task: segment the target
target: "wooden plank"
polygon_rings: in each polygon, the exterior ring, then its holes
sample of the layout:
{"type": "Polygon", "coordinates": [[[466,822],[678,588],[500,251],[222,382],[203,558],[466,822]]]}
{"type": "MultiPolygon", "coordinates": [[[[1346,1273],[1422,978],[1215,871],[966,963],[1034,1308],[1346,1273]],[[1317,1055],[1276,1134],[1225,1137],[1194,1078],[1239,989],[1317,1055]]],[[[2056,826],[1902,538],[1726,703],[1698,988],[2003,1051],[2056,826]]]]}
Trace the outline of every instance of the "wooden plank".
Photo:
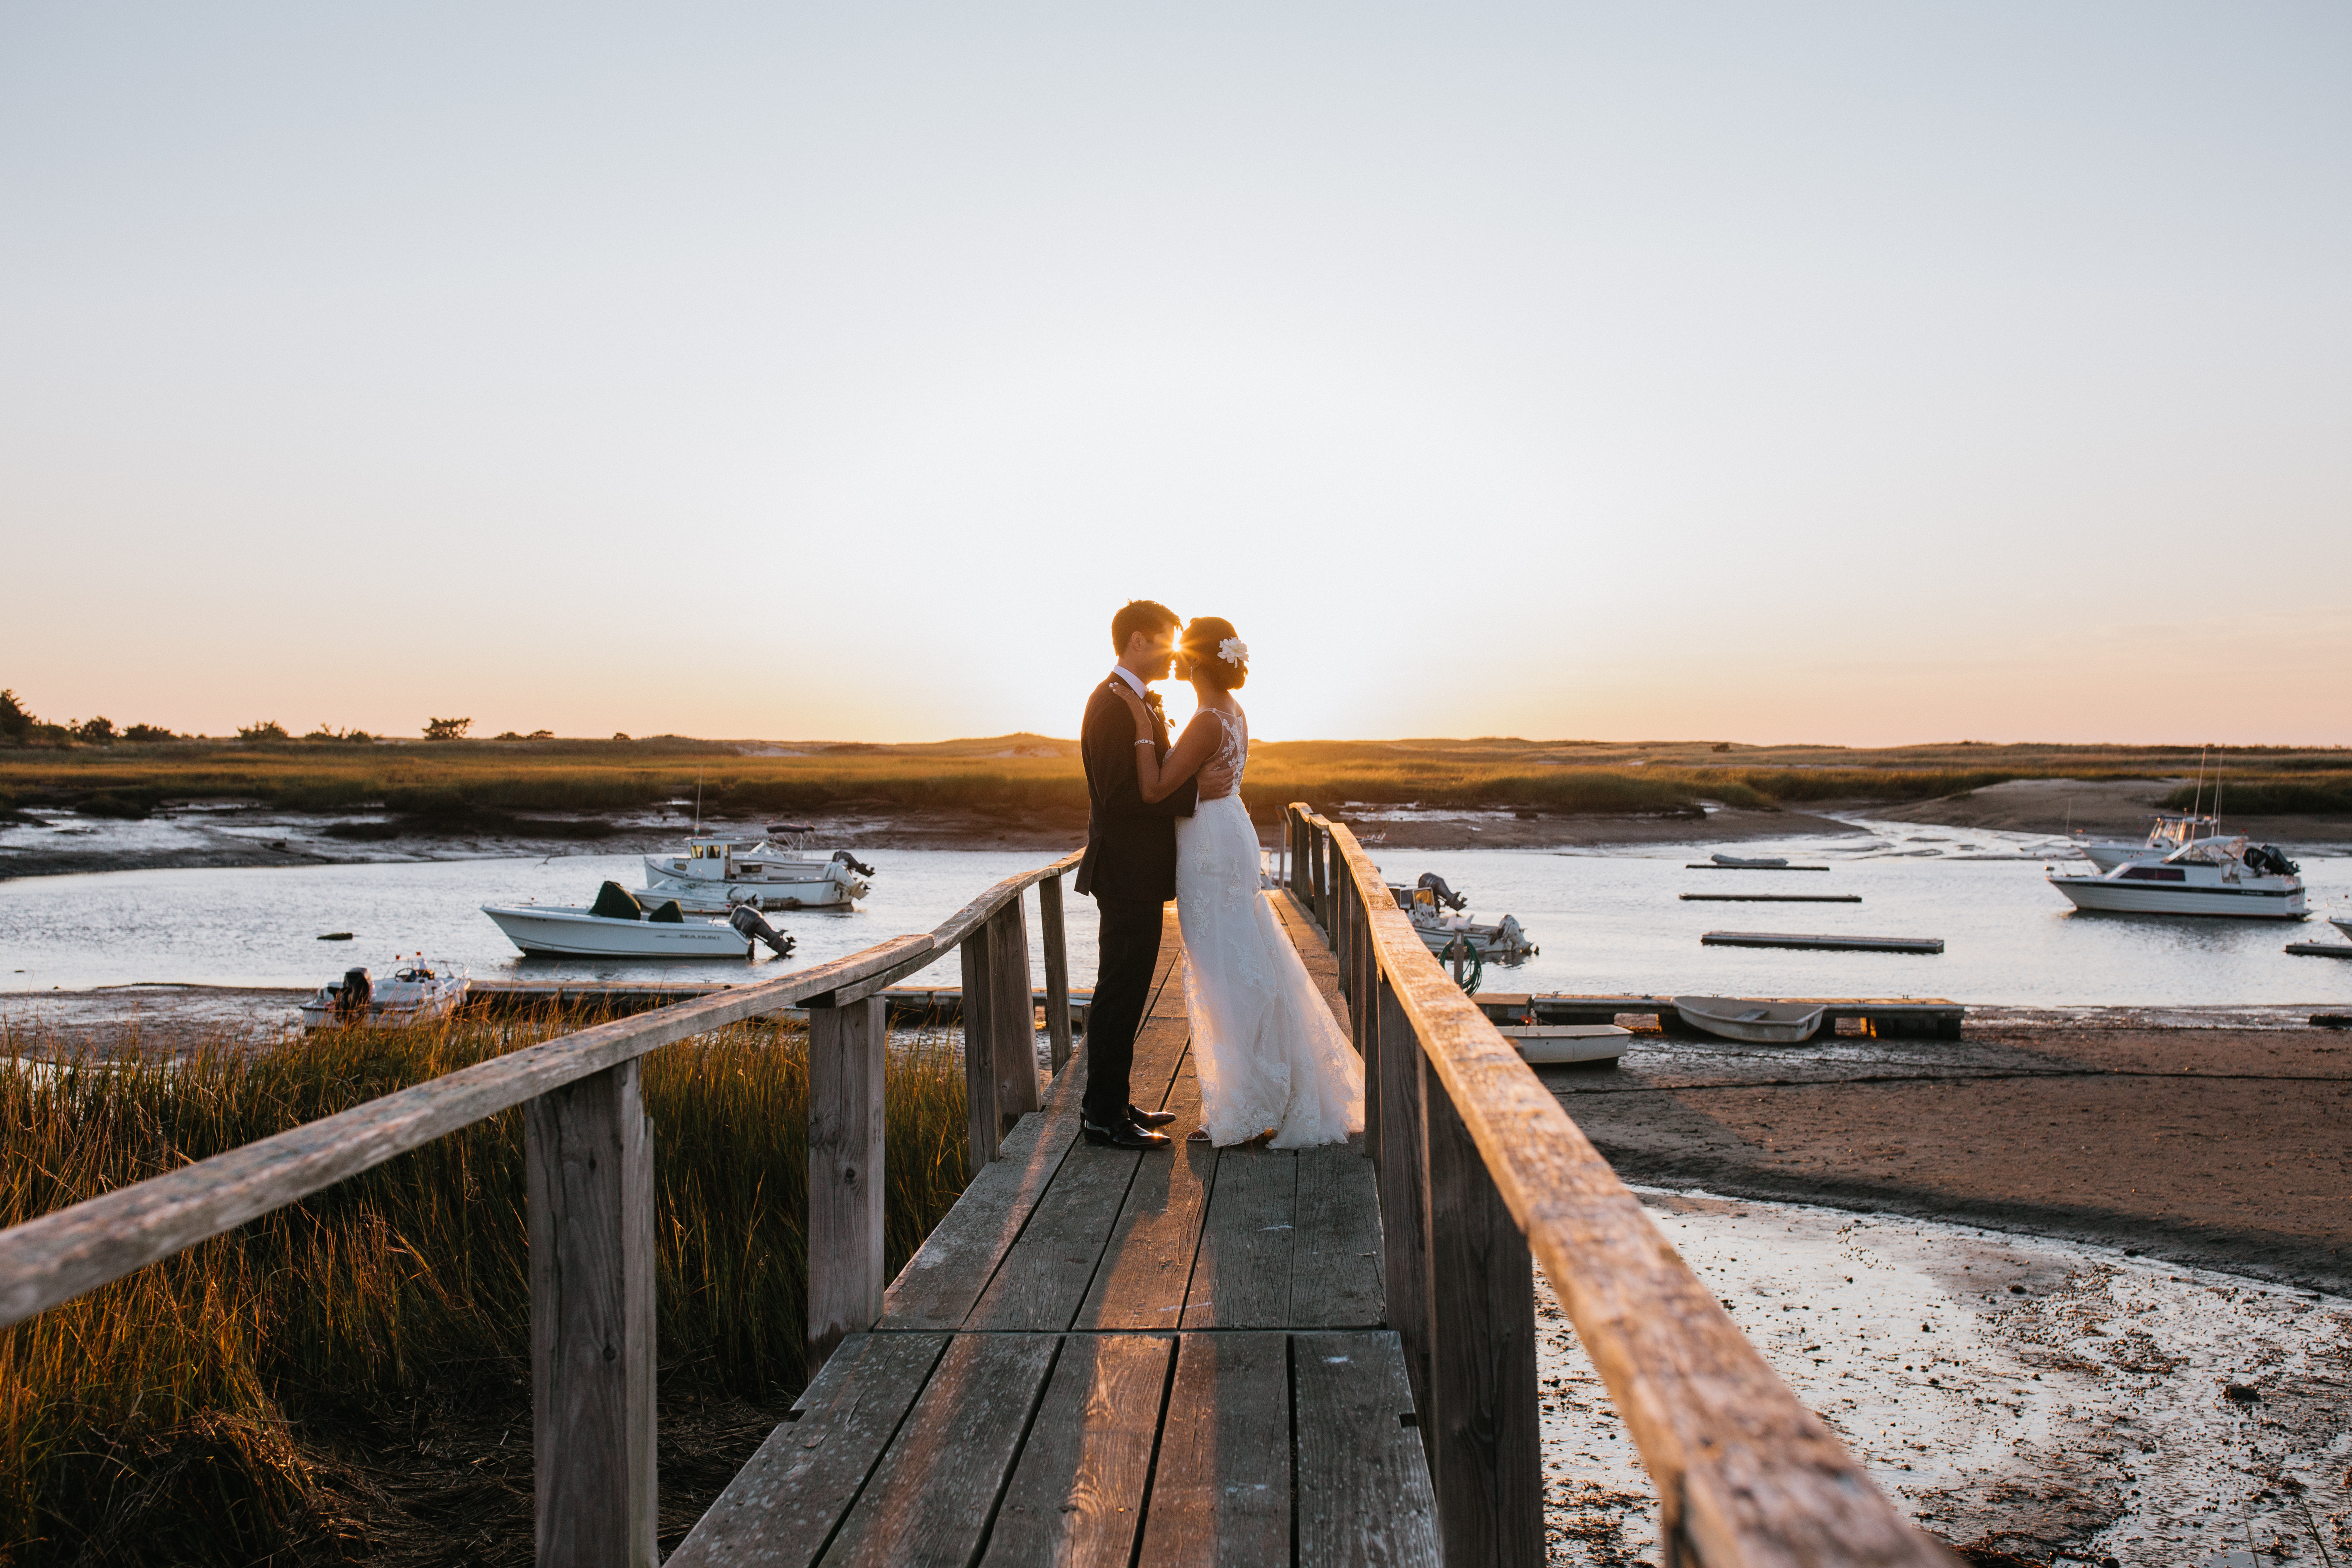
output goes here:
{"type": "Polygon", "coordinates": [[[962,1031],[967,1110],[967,1143],[969,1169],[979,1172],[998,1158],[1003,1131],[998,1106],[994,1038],[1002,1016],[993,1003],[992,946],[984,929],[969,936],[960,944],[959,955],[964,1001],[962,1031]]]}
{"type": "Polygon", "coordinates": [[[656,1568],[655,1261],[651,1128],[639,1092],[639,1064],[634,1058],[529,1101],[525,1112],[537,1560],[548,1568],[656,1568]]]}
{"type": "Polygon", "coordinates": [[[1077,1138],[1087,1068],[1083,1056],[1055,1080],[1043,1114],[1025,1118],[1003,1143],[1001,1159],[978,1170],[958,1199],[886,1291],[880,1328],[894,1330],[950,1330],[960,1326],[991,1279],[1000,1260],[1014,1243],[1077,1138]]]}
{"type": "MultiPolygon", "coordinates": [[[[1675,1552],[1711,1563],[1949,1564],[1950,1560],[1897,1514],[1824,1425],[1801,1405],[1675,1252],[1552,1095],[1432,958],[1403,911],[1373,907],[1370,931],[1397,1013],[1381,1016],[1383,1047],[1408,1029],[1421,1043],[1507,1206],[1555,1288],[1660,1491],[1663,1535],[1675,1552]]],[[[1344,826],[1336,831],[1348,868],[1368,893],[1381,879],[1344,826]]],[[[1384,1171],[1382,1191],[1386,1247],[1395,1249],[1396,1215],[1384,1171]]],[[[1404,1310],[1391,1272],[1388,1310],[1402,1331],[1404,1310]]],[[[1399,1152],[1384,1142],[1383,1163],[1395,1164],[1399,1152]]],[[[1397,1120],[1383,1105],[1384,1133],[1397,1120]]],[[[1383,1089],[1395,1079],[1383,1061],[1383,1089]]]]}
{"type": "Polygon", "coordinates": [[[949,1339],[945,1334],[855,1334],[845,1340],[803,1394],[793,1419],[779,1425],[667,1561],[666,1568],[711,1568],[715,1565],[757,1564],[761,1568],[810,1568],[824,1549],[929,1377],[949,1339]]]}
{"type": "Polygon", "coordinates": [[[1175,1340],[1172,1335],[1071,1335],[1066,1341],[996,1519],[982,1563],[1019,1568],[1044,1563],[1125,1564],[1130,1560],[1140,1519],[1175,1340]]]}
{"type": "Polygon", "coordinates": [[[763,983],[617,1020],[534,1045],[47,1215],[0,1233],[0,1327],[5,1327],[469,1124],[679,1039],[772,1012],[887,967],[919,938],[895,938],[856,954],[763,983]]]}
{"type": "Polygon", "coordinates": [[[1048,1028],[1051,1071],[1057,1076],[1068,1062],[1072,1050],[1072,1037],[1063,878],[1056,876],[1041,879],[1037,884],[1040,904],[1041,931],[1045,977],[1045,1013],[1048,1028]]]}
{"type": "Polygon", "coordinates": [[[1706,863],[1686,863],[1684,868],[1713,870],[1719,869],[1765,871],[1825,872],[1831,868],[1827,866],[1814,865],[1759,866],[1727,865],[1710,862],[1706,863]]]}
{"type": "Polygon", "coordinates": [[[1213,1146],[1184,1141],[1183,1135],[1200,1121],[1198,1078],[1188,1070],[1178,1074],[1160,1107],[1178,1115],[1167,1130],[1179,1140],[1171,1152],[1139,1162],[1075,1327],[1090,1330],[1173,1329],[1180,1324],[1218,1158],[1213,1146]]]}
{"type": "Polygon", "coordinates": [[[1297,1162],[1295,1152],[1244,1145],[1221,1149],[1181,1321],[1185,1330],[1277,1328],[1288,1325],[1296,1215],[1297,1162]]]}
{"type": "Polygon", "coordinates": [[[1057,1331],[1070,1327],[1087,1296],[1141,1158],[1166,1164],[1171,1156],[1156,1152],[1145,1157],[1133,1151],[1080,1143],[1072,1146],[1017,1239],[1007,1251],[963,1325],[968,1330],[1023,1330],[1057,1331]]]}
{"type": "Polygon", "coordinates": [[[991,1038],[997,1074],[996,1104],[1007,1121],[1040,1109],[1040,1077],[1035,1059],[1035,1020],[1032,993],[1024,901],[1016,897],[996,912],[986,928],[991,966],[991,1004],[996,1010],[991,1038]]]}
{"type": "Polygon", "coordinates": [[[2286,943],[2283,951],[2291,955],[2352,958],[2352,943],[2334,942],[2297,942],[2286,943]]]}
{"type": "Polygon", "coordinates": [[[1702,945],[1718,945],[1846,951],[1874,951],[1922,954],[1940,954],[1944,950],[1944,940],[1924,938],[1717,931],[1706,932],[1701,937],[1702,945]]]}
{"type": "Polygon", "coordinates": [[[1335,1144],[1296,1152],[1297,1198],[1288,1321],[1294,1327],[1356,1328],[1380,1326],[1386,1321],[1381,1279],[1381,1231],[1376,1174],[1358,1146],[1335,1144]]]}
{"type": "Polygon", "coordinates": [[[910,942],[905,951],[887,968],[822,995],[806,998],[809,1005],[844,1006],[870,995],[885,992],[906,977],[933,964],[940,952],[927,935],[914,940],[926,945],[917,947],[910,942]]]}
{"type": "Polygon", "coordinates": [[[1296,1424],[1297,1562],[1321,1568],[1421,1565],[1434,1568],[1441,1562],[1431,1480],[1404,1372],[1402,1351],[1393,1331],[1301,1333],[1291,1338],[1296,1424]]]}
{"type": "Polygon", "coordinates": [[[966,1568],[978,1555],[1060,1344],[1056,1335],[975,1334],[956,1336],[822,1560],[827,1568],[966,1568]]]}
{"type": "Polygon", "coordinates": [[[1188,1333],[1182,1336],[1166,1414],[1139,1564],[1143,1568],[1287,1568],[1291,1556],[1290,1419],[1286,1335],[1279,1332],[1188,1333]]]}
{"type": "Polygon", "coordinates": [[[886,1282],[884,1238],[885,1149],[884,1130],[885,1002],[877,995],[840,1006],[811,1009],[808,1061],[808,1215],[806,1229],[809,1367],[819,1369],[845,1334],[870,1328],[880,1313],[886,1282]]]}
{"type": "Polygon", "coordinates": [[[1448,1562],[1535,1563],[1545,1559],[1542,1467],[1538,1422],[1532,1265],[1528,1247],[1447,1095],[1424,1066],[1423,1089],[1427,1169],[1431,1352],[1429,1401],[1422,1405],[1440,1538],[1448,1562]]]}
{"type": "Polygon", "coordinates": [[[940,951],[960,943],[983,925],[992,914],[1032,885],[1050,877],[1058,877],[1075,869],[1083,858],[1083,849],[1073,852],[1049,864],[1009,878],[992,886],[930,932],[940,951]]]}
{"type": "Polygon", "coordinates": [[[1420,1049],[1417,1036],[1385,969],[1379,988],[1381,1158],[1376,1169],[1381,1218],[1384,1301],[1389,1321],[1399,1331],[1416,1408],[1427,1409],[1429,1353],[1426,1214],[1422,1122],[1420,1049]]]}

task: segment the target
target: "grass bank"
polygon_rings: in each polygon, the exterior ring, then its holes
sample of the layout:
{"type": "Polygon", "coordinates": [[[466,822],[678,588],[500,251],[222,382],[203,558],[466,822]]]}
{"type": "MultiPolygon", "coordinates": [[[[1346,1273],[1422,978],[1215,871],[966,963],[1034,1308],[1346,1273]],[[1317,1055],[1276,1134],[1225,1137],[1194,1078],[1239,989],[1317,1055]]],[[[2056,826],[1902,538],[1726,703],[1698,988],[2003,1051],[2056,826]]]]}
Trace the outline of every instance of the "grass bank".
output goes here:
{"type": "MultiPolygon", "coordinates": [[[[242,801],[286,810],[332,814],[381,811],[413,823],[482,828],[512,825],[514,813],[604,814],[690,808],[698,790],[705,816],[740,818],[795,815],[958,813],[1082,823],[1087,795],[1076,743],[1029,733],[920,745],[742,742],[684,740],[407,742],[289,742],[267,744],[205,742],[0,749],[0,806],[50,805],[94,816],[139,816],[175,801],[242,801]]],[[[1384,742],[1262,742],[1255,747],[1245,796],[1262,819],[1287,800],[1605,814],[1690,811],[1701,796],[1750,808],[1835,800],[1906,802],[1949,795],[2017,778],[2158,779],[2194,775],[2200,761],[2197,747],[1936,745],[1871,750],[1696,742],[1612,742],[1489,738],[1384,742]]],[[[2327,813],[2352,811],[2352,757],[2343,751],[2230,747],[2212,755],[2226,763],[2232,793],[2271,783],[2327,813]]]]}
{"type": "MultiPolygon", "coordinates": [[[[488,1499],[495,1538],[460,1559],[529,1558],[530,1386],[522,1126],[520,1110],[478,1123],[0,1334],[0,1440],[13,1462],[0,1476],[0,1563],[247,1563],[272,1559],[408,1558],[448,1526],[449,1497],[419,1477],[441,1463],[470,1484],[491,1458],[521,1477],[520,1496],[488,1499]],[[456,1405],[455,1429],[490,1452],[435,1455],[417,1436],[418,1410],[456,1405]]],[[[646,1058],[642,1085],[656,1134],[660,1373],[666,1431],[679,1402],[724,1395],[773,1409],[803,1383],[806,1034],[747,1025],[669,1046],[646,1058]]],[[[373,1032],[319,1032],[262,1054],[217,1043],[182,1056],[142,1050],[133,1037],[50,1070],[0,1070],[0,1225],[21,1221],[546,1037],[549,1025],[469,1023],[373,1032]]],[[[888,1267],[897,1270],[953,1200],[964,1182],[962,1072],[949,1047],[935,1043],[892,1050],[886,1089],[888,1267]]],[[[41,1044],[17,1036],[4,1042],[17,1058],[41,1044]]]]}

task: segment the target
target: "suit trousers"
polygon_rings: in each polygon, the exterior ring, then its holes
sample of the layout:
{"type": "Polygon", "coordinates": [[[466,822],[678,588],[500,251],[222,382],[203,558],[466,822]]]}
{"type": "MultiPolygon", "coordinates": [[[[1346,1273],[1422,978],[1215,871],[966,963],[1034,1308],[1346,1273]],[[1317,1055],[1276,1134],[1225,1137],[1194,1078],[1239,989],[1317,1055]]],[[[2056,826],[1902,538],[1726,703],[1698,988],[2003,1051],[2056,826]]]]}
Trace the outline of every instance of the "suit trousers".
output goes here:
{"type": "Polygon", "coordinates": [[[1097,979],[1087,1017],[1086,1046],[1088,1079],[1083,1103],[1086,1119],[1102,1128],[1116,1128],[1124,1123],[1132,1096],[1130,1083],[1134,1042],[1148,1004],[1160,943],[1163,902],[1097,896],[1099,919],[1097,979]]]}

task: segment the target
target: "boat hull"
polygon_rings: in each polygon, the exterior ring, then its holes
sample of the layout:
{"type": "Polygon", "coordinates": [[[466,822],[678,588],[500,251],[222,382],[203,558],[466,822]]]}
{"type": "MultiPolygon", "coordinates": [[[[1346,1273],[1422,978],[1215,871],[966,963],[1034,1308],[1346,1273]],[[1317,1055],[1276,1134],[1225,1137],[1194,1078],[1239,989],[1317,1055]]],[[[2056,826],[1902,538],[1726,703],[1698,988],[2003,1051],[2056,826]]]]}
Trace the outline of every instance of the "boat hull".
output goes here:
{"type": "Polygon", "coordinates": [[[2329,923],[2347,937],[2352,937],[2352,917],[2330,917],[2329,923]]]}
{"type": "Polygon", "coordinates": [[[1733,997],[1675,997],[1675,1010],[1685,1024],[1719,1037],[1754,1044],[1797,1044],[1811,1038],[1820,1030],[1826,1009],[1821,1005],[1780,1003],[1733,997]]]}
{"type": "Polygon", "coordinates": [[[2052,877],[2047,880],[2080,910],[2091,911],[2266,919],[2300,920],[2308,913],[2304,889],[2189,886],[2113,880],[2106,878],[2052,877]]]}
{"type": "Polygon", "coordinates": [[[739,879],[701,878],[670,869],[671,858],[645,857],[646,895],[653,900],[677,899],[687,912],[722,913],[735,904],[749,903],[764,911],[848,906],[869,889],[862,879],[852,878],[845,883],[822,874],[779,879],[739,879]]]}
{"type": "Polygon", "coordinates": [[[603,917],[556,906],[485,906],[483,910],[525,954],[562,957],[746,960],[751,956],[752,944],[723,921],[690,921],[675,924],[603,917]]]}
{"type": "Polygon", "coordinates": [[[1631,1030],[1613,1025],[1501,1026],[1497,1032],[1511,1042],[1526,1062],[1540,1065],[1568,1064],[1618,1060],[1622,1056],[1633,1036],[1631,1030]]]}

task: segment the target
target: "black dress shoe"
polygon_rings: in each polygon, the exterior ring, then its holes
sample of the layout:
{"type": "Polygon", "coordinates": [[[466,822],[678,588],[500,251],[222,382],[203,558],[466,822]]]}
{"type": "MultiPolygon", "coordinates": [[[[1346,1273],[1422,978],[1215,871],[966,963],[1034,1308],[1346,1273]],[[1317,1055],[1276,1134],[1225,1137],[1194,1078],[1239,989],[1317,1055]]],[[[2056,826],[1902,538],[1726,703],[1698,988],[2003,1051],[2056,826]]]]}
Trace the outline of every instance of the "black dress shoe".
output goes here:
{"type": "Polygon", "coordinates": [[[1147,1111],[1130,1103],[1128,1109],[1129,1121],[1136,1126],[1145,1129],[1155,1129],[1171,1123],[1177,1119],[1175,1113],[1160,1111],[1147,1111]]]}
{"type": "Polygon", "coordinates": [[[1170,1147],[1172,1140],[1163,1134],[1129,1125],[1107,1130],[1082,1119],[1082,1134],[1088,1144],[1142,1151],[1170,1147]]]}

